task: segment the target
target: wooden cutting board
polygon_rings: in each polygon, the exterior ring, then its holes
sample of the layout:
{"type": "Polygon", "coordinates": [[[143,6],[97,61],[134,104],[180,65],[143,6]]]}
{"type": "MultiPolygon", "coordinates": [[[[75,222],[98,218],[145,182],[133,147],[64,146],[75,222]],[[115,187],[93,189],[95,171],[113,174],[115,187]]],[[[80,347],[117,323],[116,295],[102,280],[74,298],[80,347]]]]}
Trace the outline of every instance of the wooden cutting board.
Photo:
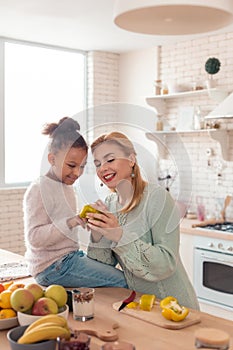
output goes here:
{"type": "Polygon", "coordinates": [[[69,327],[73,330],[77,330],[85,333],[89,335],[95,336],[100,339],[104,341],[115,341],[118,339],[118,335],[115,329],[120,327],[117,323],[113,323],[111,320],[107,319],[104,315],[101,317],[97,315],[92,319],[85,322],[74,320],[72,316],[70,314],[68,321],[69,327]]]}
{"type": "MultiPolygon", "coordinates": [[[[201,320],[198,312],[194,310],[190,310],[189,315],[183,320],[179,322],[175,322],[173,321],[167,320],[162,316],[160,307],[157,302],[153,307],[151,311],[145,311],[138,309],[130,309],[126,307],[122,310],[121,309],[120,313],[125,314],[155,325],[164,328],[171,329],[175,330],[184,328],[201,322],[201,320]]],[[[119,312],[118,309],[122,302],[122,301],[113,304],[113,309],[119,312]]]]}

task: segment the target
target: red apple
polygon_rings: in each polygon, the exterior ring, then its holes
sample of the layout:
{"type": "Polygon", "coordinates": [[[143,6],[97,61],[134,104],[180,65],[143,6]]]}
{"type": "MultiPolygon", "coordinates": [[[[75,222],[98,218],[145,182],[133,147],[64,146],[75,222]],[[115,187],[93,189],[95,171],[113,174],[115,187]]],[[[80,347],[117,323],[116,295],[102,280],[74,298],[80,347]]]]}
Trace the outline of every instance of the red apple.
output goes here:
{"type": "Polygon", "coordinates": [[[44,296],[44,292],[43,288],[39,285],[35,283],[32,283],[27,285],[26,284],[25,289],[26,289],[30,291],[33,295],[34,297],[34,301],[36,301],[40,298],[44,296]]]}
{"type": "Polygon", "coordinates": [[[16,311],[25,312],[31,308],[34,302],[34,298],[32,294],[29,290],[27,290],[24,288],[18,288],[12,292],[10,299],[10,301],[12,308],[16,311]]]}
{"type": "Polygon", "coordinates": [[[32,315],[42,316],[50,314],[57,314],[58,312],[58,307],[55,301],[50,298],[44,297],[40,298],[34,303],[34,304],[32,308],[32,315]]]}
{"type": "Polygon", "coordinates": [[[0,293],[6,289],[4,287],[3,284],[0,284],[0,293]]]}

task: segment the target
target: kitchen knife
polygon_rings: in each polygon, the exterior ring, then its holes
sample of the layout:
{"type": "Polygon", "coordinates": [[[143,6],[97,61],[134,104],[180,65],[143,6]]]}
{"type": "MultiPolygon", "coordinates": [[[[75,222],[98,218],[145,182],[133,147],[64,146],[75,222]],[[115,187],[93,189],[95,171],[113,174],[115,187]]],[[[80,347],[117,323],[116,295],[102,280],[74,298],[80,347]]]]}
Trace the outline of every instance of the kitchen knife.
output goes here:
{"type": "Polygon", "coordinates": [[[120,311],[124,308],[131,302],[135,299],[136,295],[136,292],[134,291],[132,291],[129,297],[124,300],[123,301],[118,310],[119,311],[120,311]]]}

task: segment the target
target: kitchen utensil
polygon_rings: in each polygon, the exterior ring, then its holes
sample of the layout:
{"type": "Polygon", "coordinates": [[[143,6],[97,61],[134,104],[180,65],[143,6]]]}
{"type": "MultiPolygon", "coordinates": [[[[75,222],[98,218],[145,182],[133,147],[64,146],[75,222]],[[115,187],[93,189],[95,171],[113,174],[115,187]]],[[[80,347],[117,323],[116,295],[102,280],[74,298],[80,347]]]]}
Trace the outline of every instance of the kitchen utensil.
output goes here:
{"type": "Polygon", "coordinates": [[[118,307],[118,311],[120,311],[125,308],[128,304],[134,300],[136,296],[136,292],[134,291],[132,291],[129,297],[124,300],[123,301],[119,308],[118,307]]]}
{"type": "MultiPolygon", "coordinates": [[[[155,305],[153,307],[151,311],[145,311],[138,309],[124,308],[121,312],[125,314],[136,318],[152,324],[156,325],[160,327],[174,330],[179,329],[185,328],[192,325],[199,323],[201,320],[199,315],[197,311],[193,310],[190,309],[189,315],[183,320],[179,322],[175,322],[173,321],[167,320],[162,316],[161,311],[158,300],[155,305]]],[[[117,311],[121,302],[117,302],[113,304],[113,309],[117,311]]]]}
{"type": "Polygon", "coordinates": [[[226,209],[229,205],[231,201],[232,197],[233,196],[227,195],[224,202],[224,206],[221,212],[221,216],[224,221],[225,221],[225,215],[226,209]]]}
{"type": "Polygon", "coordinates": [[[116,323],[112,323],[111,320],[107,319],[105,314],[101,316],[95,315],[96,316],[92,319],[86,322],[78,321],[72,319],[72,322],[70,319],[70,323],[71,329],[76,329],[81,332],[83,332],[89,335],[94,336],[104,341],[114,341],[118,339],[118,335],[115,329],[119,327],[120,326],[116,323]]]}

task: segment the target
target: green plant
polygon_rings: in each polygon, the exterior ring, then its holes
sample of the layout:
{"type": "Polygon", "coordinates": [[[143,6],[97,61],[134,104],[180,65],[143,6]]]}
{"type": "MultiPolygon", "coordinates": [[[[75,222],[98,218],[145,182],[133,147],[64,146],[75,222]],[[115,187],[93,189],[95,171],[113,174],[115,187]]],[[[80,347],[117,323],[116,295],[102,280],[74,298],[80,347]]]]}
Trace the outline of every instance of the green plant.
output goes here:
{"type": "Polygon", "coordinates": [[[220,70],[221,62],[219,61],[220,60],[214,57],[212,57],[208,59],[205,64],[205,69],[207,73],[212,75],[217,73],[220,70]]]}

